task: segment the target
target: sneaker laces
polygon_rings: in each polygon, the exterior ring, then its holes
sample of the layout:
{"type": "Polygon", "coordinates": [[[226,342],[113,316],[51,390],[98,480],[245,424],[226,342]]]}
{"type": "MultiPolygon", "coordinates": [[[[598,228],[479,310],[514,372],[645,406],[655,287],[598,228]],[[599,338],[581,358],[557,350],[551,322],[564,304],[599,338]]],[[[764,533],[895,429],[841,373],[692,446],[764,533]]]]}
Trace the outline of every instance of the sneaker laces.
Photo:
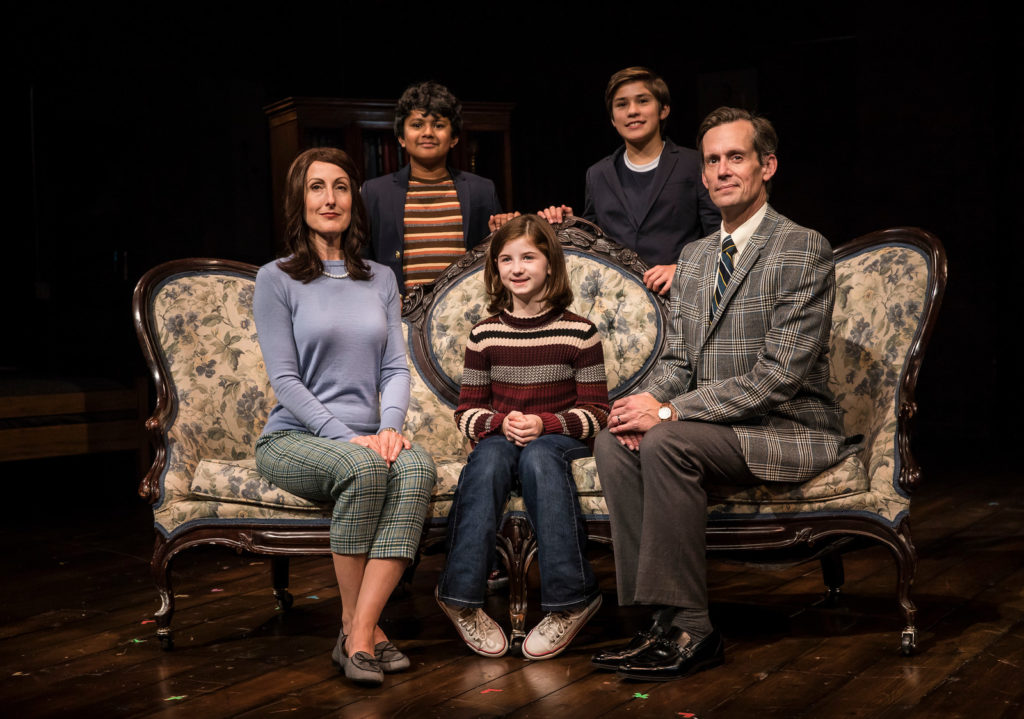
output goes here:
{"type": "Polygon", "coordinates": [[[481,641],[486,639],[486,631],[487,623],[484,618],[485,616],[482,610],[478,608],[467,607],[460,610],[457,621],[470,637],[477,641],[481,641]]]}
{"type": "Polygon", "coordinates": [[[538,633],[542,636],[554,641],[561,637],[569,627],[575,617],[580,612],[553,612],[546,615],[537,628],[538,633]]]}

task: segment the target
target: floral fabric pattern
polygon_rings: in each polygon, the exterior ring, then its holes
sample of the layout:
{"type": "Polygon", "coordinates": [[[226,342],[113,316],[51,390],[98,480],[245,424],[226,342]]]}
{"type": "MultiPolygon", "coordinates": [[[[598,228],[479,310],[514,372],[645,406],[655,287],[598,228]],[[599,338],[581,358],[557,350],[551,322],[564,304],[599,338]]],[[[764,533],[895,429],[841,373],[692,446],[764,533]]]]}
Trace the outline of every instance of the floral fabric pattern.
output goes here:
{"type": "Polygon", "coordinates": [[[250,504],[282,509],[295,509],[321,513],[330,518],[330,506],[313,502],[288,492],[270,483],[257,472],[255,457],[237,460],[202,460],[197,467],[191,486],[191,493],[194,498],[250,504]]]}
{"type": "Polygon", "coordinates": [[[863,434],[866,448],[860,453],[870,482],[867,505],[851,507],[876,512],[892,521],[909,506],[910,499],[898,486],[898,450],[896,446],[899,413],[898,392],[909,350],[916,338],[923,318],[929,279],[927,258],[920,249],[911,246],[893,245],[870,250],[842,260],[836,266],[837,293],[834,312],[830,361],[832,369],[831,387],[844,412],[845,429],[848,435],[863,434]]]}
{"type": "Polygon", "coordinates": [[[410,402],[403,430],[411,440],[418,443],[428,451],[438,466],[450,460],[459,460],[464,462],[468,456],[469,442],[465,435],[457,431],[454,420],[454,408],[448,405],[433,391],[407,356],[411,378],[410,402]]]}
{"type": "Polygon", "coordinates": [[[253,457],[254,443],[276,401],[269,383],[258,344],[252,310],[254,280],[229,274],[186,274],[170,278],[153,296],[151,315],[164,359],[170,371],[171,392],[178,398],[177,415],[167,434],[168,454],[160,501],[154,508],[156,523],[169,533],[186,521],[213,516],[236,515],[236,510],[204,506],[219,503],[184,501],[191,498],[191,483],[201,459],[235,460],[253,457]]]}
{"type": "MultiPolygon", "coordinates": [[[[652,354],[663,331],[661,316],[654,300],[636,276],[590,256],[566,250],[567,267],[575,298],[569,309],[594,323],[601,332],[609,392],[612,397],[624,394],[636,381],[638,375],[652,360],[652,354]]],[[[460,385],[466,340],[473,325],[490,315],[486,311],[487,299],[481,269],[462,277],[435,301],[427,327],[428,342],[438,367],[456,386],[460,385]]]]}

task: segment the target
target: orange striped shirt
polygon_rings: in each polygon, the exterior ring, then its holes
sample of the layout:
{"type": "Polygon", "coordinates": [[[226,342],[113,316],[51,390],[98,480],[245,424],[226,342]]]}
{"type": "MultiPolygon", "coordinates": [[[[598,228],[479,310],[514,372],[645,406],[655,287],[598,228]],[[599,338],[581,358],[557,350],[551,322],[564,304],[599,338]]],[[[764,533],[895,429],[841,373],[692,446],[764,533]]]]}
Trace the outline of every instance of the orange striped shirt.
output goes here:
{"type": "Polygon", "coordinates": [[[403,267],[406,289],[434,281],[441,272],[465,253],[461,208],[451,176],[437,182],[410,177],[404,210],[404,244],[403,267]]]}

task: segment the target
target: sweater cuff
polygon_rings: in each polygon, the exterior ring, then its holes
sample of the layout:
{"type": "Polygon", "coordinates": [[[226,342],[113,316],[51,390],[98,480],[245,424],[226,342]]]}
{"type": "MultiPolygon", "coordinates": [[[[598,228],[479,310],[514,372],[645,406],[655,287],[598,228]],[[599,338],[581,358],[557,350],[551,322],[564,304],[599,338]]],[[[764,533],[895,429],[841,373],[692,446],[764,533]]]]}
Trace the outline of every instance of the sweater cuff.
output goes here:
{"type": "Polygon", "coordinates": [[[544,434],[566,434],[567,430],[558,414],[545,412],[538,414],[542,421],[544,434]]]}
{"type": "Polygon", "coordinates": [[[386,410],[382,413],[379,427],[381,428],[390,427],[402,432],[405,418],[405,413],[399,410],[386,410]]]}
{"type": "Polygon", "coordinates": [[[509,413],[493,412],[487,420],[487,429],[478,434],[478,439],[482,439],[489,436],[502,433],[502,424],[509,413]]]}
{"type": "Polygon", "coordinates": [[[318,436],[339,441],[349,441],[356,435],[354,431],[345,424],[336,418],[332,418],[323,425],[317,433],[318,436]]]}

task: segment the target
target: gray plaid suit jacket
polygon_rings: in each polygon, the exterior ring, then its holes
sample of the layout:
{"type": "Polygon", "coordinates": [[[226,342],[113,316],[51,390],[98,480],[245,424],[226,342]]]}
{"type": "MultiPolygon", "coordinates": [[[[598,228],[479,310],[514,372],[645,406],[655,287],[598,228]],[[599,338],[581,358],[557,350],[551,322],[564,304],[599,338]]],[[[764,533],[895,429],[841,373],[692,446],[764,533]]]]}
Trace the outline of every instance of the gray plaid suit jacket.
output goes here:
{"type": "Polygon", "coordinates": [[[828,352],[835,288],[832,248],[821,234],[797,225],[768,206],[766,215],[744,250],[714,317],[708,320],[721,248],[720,231],[686,246],[679,258],[671,292],[671,322],[666,349],[645,389],[660,402],[671,402],[681,419],[727,424],[734,429],[751,473],[765,481],[797,482],[812,478],[858,448],[845,440],[839,407],[828,386],[829,372],[828,352]]]}

